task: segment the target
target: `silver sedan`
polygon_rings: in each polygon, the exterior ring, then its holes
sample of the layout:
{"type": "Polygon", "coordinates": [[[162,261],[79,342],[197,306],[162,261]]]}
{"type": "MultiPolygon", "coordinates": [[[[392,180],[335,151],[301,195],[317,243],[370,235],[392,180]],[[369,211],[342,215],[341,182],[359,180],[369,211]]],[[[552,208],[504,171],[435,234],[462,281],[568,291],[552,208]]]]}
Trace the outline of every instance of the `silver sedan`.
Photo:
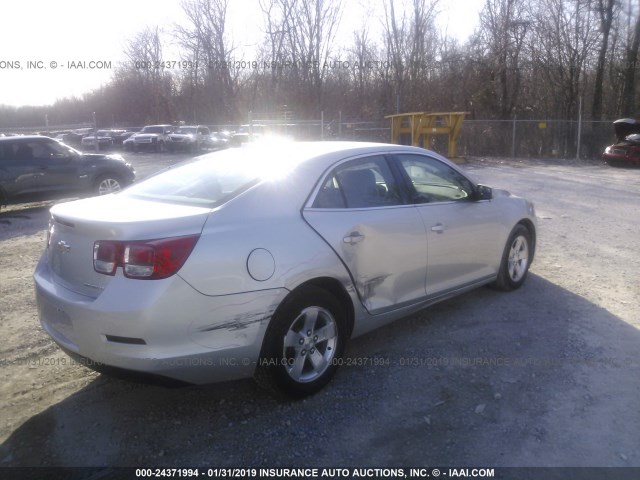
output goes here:
{"type": "Polygon", "coordinates": [[[160,173],[120,193],[56,205],[52,208],[47,246],[34,274],[41,325],[67,353],[100,371],[135,371],[197,384],[254,376],[261,384],[293,396],[305,396],[320,390],[335,373],[349,339],[445,299],[488,283],[508,291],[524,284],[537,242],[533,204],[506,192],[475,183],[457,166],[436,154],[419,148],[368,143],[324,142],[254,146],[208,154],[160,173]]]}

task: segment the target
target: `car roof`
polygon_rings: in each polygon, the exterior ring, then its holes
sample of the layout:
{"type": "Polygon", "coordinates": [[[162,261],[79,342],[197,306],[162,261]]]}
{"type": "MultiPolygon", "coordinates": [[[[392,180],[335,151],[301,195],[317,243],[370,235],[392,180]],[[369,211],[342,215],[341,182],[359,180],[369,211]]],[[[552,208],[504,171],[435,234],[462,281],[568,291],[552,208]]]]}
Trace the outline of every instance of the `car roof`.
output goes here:
{"type": "Polygon", "coordinates": [[[372,154],[381,154],[397,152],[425,154],[436,157],[449,163],[446,159],[435,153],[419,147],[370,142],[335,141],[298,142],[294,141],[280,142],[260,141],[255,143],[250,143],[240,148],[215,152],[196,157],[199,159],[218,158],[222,156],[239,157],[246,155],[263,158],[267,161],[275,161],[286,164],[292,169],[302,167],[314,170],[318,174],[330,167],[337,161],[361,155],[372,154]]]}
{"type": "Polygon", "coordinates": [[[0,137],[0,142],[27,142],[37,140],[45,139],[55,141],[55,140],[50,137],[45,136],[41,135],[25,135],[23,136],[16,136],[4,137],[0,137]]]}

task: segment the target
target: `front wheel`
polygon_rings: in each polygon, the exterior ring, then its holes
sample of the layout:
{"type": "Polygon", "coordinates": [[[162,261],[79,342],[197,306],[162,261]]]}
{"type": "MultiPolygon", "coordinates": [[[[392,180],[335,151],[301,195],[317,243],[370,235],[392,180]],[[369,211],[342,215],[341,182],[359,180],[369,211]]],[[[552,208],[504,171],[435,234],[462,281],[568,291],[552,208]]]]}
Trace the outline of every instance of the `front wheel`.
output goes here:
{"type": "Polygon", "coordinates": [[[496,280],[495,285],[498,289],[506,291],[514,290],[522,286],[526,278],[532,258],[533,250],[532,236],[530,231],[524,226],[520,224],[513,229],[505,247],[498,276],[496,280]]]}
{"type": "Polygon", "coordinates": [[[277,310],[267,331],[259,366],[256,372],[256,379],[260,385],[287,395],[300,398],[316,393],[326,385],[334,375],[345,346],[347,333],[345,312],[343,306],[327,291],[311,286],[306,286],[301,288],[285,301],[277,310]]]}
{"type": "Polygon", "coordinates": [[[123,182],[117,176],[113,175],[105,175],[96,180],[95,192],[99,195],[104,195],[117,192],[121,190],[124,186],[123,182]]]}

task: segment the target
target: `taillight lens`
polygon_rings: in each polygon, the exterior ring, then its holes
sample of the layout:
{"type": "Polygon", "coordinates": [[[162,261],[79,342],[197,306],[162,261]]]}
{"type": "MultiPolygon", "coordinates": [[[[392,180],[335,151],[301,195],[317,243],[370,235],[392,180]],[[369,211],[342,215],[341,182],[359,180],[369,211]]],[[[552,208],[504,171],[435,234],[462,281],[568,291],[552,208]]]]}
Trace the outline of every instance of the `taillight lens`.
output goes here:
{"type": "Polygon", "coordinates": [[[129,278],[142,279],[160,279],[170,277],[180,269],[190,254],[200,235],[189,236],[155,240],[118,242],[114,241],[97,241],[94,245],[94,268],[96,272],[114,276],[118,266],[122,266],[124,275],[129,278]]]}
{"type": "Polygon", "coordinates": [[[116,270],[120,262],[120,256],[121,246],[119,242],[111,241],[99,241],[94,243],[93,261],[95,272],[111,275],[115,275],[116,270]]]}

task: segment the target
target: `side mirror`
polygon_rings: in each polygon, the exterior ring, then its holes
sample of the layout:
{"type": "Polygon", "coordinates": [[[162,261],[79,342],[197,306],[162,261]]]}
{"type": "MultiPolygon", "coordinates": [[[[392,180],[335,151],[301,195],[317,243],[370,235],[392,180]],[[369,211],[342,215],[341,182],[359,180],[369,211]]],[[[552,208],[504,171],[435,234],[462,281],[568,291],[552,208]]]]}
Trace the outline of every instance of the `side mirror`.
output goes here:
{"type": "Polygon", "coordinates": [[[492,198],[492,190],[490,187],[483,185],[480,184],[476,186],[476,196],[475,196],[477,201],[484,200],[491,200],[492,198]]]}

